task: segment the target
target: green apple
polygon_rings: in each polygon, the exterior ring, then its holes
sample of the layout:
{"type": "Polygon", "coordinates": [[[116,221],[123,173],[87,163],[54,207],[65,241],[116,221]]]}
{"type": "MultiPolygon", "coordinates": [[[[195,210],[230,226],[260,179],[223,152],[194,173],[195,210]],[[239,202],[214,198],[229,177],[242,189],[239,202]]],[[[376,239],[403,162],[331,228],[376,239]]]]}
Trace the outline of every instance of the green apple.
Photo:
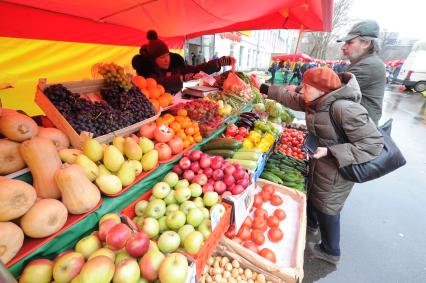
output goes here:
{"type": "Polygon", "coordinates": [[[170,253],[176,251],[176,250],[180,245],[180,238],[178,234],[174,231],[165,231],[159,238],[158,243],[158,247],[161,252],[166,253],[170,253]]]}
{"type": "Polygon", "coordinates": [[[19,280],[20,283],[49,283],[52,281],[53,263],[51,260],[45,259],[37,259],[32,261],[27,265],[23,271],[19,280]]]}
{"type": "Polygon", "coordinates": [[[158,221],[159,225],[159,232],[160,234],[169,229],[168,228],[166,221],[167,216],[166,218],[166,216],[162,216],[158,221]]]}
{"type": "Polygon", "coordinates": [[[97,256],[99,256],[101,255],[109,257],[111,260],[115,261],[115,253],[111,250],[107,248],[101,248],[92,253],[88,259],[89,260],[97,256]]]}
{"type": "Polygon", "coordinates": [[[191,196],[193,197],[197,197],[201,196],[202,192],[202,188],[201,185],[197,184],[198,183],[194,183],[190,185],[189,188],[191,191],[191,196]]]}
{"type": "Polygon", "coordinates": [[[175,191],[176,190],[180,188],[188,188],[189,186],[190,185],[188,180],[184,179],[181,180],[180,179],[174,187],[175,191]]]}
{"type": "Polygon", "coordinates": [[[178,203],[182,203],[190,199],[191,195],[191,192],[189,188],[187,187],[181,187],[177,189],[176,188],[175,197],[178,203]]]}
{"type": "Polygon", "coordinates": [[[75,277],[79,274],[85,262],[84,256],[77,252],[71,252],[62,256],[54,263],[53,270],[53,278],[55,282],[69,282],[75,277]]]}
{"type": "Polygon", "coordinates": [[[143,224],[144,216],[137,216],[139,217],[134,217],[136,218],[132,221],[135,223],[139,230],[140,230],[143,224]]]}
{"type": "Polygon", "coordinates": [[[146,216],[156,218],[154,219],[158,219],[164,215],[166,210],[166,205],[164,201],[160,199],[153,199],[155,200],[150,201],[145,210],[144,213],[146,216]]]}
{"type": "Polygon", "coordinates": [[[94,235],[88,235],[78,241],[75,247],[75,251],[82,254],[86,260],[87,259],[88,259],[92,253],[101,248],[101,243],[98,237],[94,235]]]}
{"type": "Polygon", "coordinates": [[[212,231],[211,230],[211,220],[209,219],[204,219],[198,227],[197,230],[203,234],[204,239],[207,239],[210,235],[212,231]]]}
{"type": "Polygon", "coordinates": [[[150,238],[154,238],[158,235],[160,227],[158,222],[155,218],[147,217],[148,218],[144,218],[144,220],[142,224],[141,231],[142,232],[146,233],[150,238]]]}
{"type": "Polygon", "coordinates": [[[165,203],[168,205],[169,204],[176,204],[177,202],[175,196],[175,191],[173,190],[171,190],[168,195],[164,198],[165,203]]]}
{"type": "Polygon", "coordinates": [[[197,207],[195,203],[191,201],[188,200],[184,202],[180,205],[180,210],[186,214],[184,215],[188,215],[189,211],[192,209],[197,207]]]}
{"type": "Polygon", "coordinates": [[[138,202],[135,207],[135,211],[136,215],[141,216],[143,216],[146,209],[149,203],[149,202],[145,200],[142,200],[138,202]]]}
{"type": "Polygon", "coordinates": [[[115,194],[121,191],[123,186],[121,181],[120,178],[114,175],[102,175],[96,178],[96,184],[103,193],[108,194],[115,194]]]}
{"type": "Polygon", "coordinates": [[[177,230],[178,229],[184,225],[186,221],[186,217],[184,212],[183,214],[183,212],[178,210],[179,211],[174,211],[167,215],[167,217],[166,222],[168,227],[173,230],[177,230]]]}
{"type": "Polygon", "coordinates": [[[179,205],[177,204],[169,204],[166,209],[166,215],[170,214],[171,212],[179,210],[179,205]]]}
{"type": "Polygon", "coordinates": [[[122,250],[120,251],[118,251],[115,255],[115,264],[117,264],[126,259],[135,259],[126,252],[128,251],[122,250]]]}
{"type": "Polygon", "coordinates": [[[165,283],[185,283],[188,275],[188,262],[185,256],[179,253],[172,253],[165,258],[161,264],[159,270],[159,274],[160,282],[165,283]]]}
{"type": "MultiPolygon", "coordinates": [[[[105,256],[98,256],[86,262],[81,270],[80,276],[81,276],[80,280],[82,283],[95,282],[110,282],[112,279],[114,274],[115,268],[114,262],[109,258],[105,256]]],[[[56,283],[56,278],[55,281],[56,283]]]]}
{"type": "Polygon", "coordinates": [[[115,270],[113,278],[112,283],[138,283],[140,278],[140,269],[139,265],[135,259],[124,259],[124,260],[117,264],[115,270]]]}
{"type": "Polygon", "coordinates": [[[205,219],[209,219],[210,217],[210,213],[208,209],[204,207],[205,208],[201,208],[202,212],[203,212],[204,216],[205,219]]]}
{"type": "Polygon", "coordinates": [[[180,237],[182,245],[183,244],[185,239],[191,232],[195,231],[195,229],[192,225],[188,224],[185,224],[185,225],[179,228],[178,233],[180,237]]]}
{"type": "Polygon", "coordinates": [[[171,189],[168,183],[164,182],[159,182],[153,187],[152,192],[154,196],[158,199],[162,199],[164,198],[170,193],[171,189]]]}
{"type": "Polygon", "coordinates": [[[196,197],[193,201],[197,207],[202,209],[203,207],[204,209],[204,203],[202,198],[200,197],[196,197]]]}
{"type": "Polygon", "coordinates": [[[217,212],[220,216],[221,218],[225,213],[226,209],[225,208],[222,204],[218,203],[216,204],[210,208],[210,214],[214,213],[213,212],[213,211],[217,211],[216,214],[217,212]]]}
{"type": "Polygon", "coordinates": [[[188,214],[187,215],[187,223],[195,227],[198,227],[204,219],[204,214],[200,208],[194,208],[190,209],[188,214]]]}
{"type": "Polygon", "coordinates": [[[193,231],[195,232],[192,232],[185,238],[184,243],[184,247],[186,251],[190,254],[197,254],[201,248],[203,244],[204,238],[202,233],[198,231],[193,231]]]}
{"type": "Polygon", "coordinates": [[[219,196],[217,192],[213,192],[209,191],[210,192],[205,192],[203,197],[204,205],[208,207],[214,206],[215,204],[219,202],[219,196]]]}
{"type": "Polygon", "coordinates": [[[96,162],[102,159],[103,155],[103,150],[102,145],[96,140],[92,139],[88,139],[83,142],[83,151],[84,155],[94,162],[96,162]]]}
{"type": "Polygon", "coordinates": [[[118,214],[114,213],[108,213],[101,217],[101,218],[99,222],[99,225],[103,223],[105,221],[109,219],[114,219],[118,222],[117,223],[121,222],[120,216],[118,214]]]}
{"type": "Polygon", "coordinates": [[[179,176],[175,173],[174,172],[170,172],[164,177],[163,182],[169,183],[168,184],[172,189],[177,184],[179,180],[179,176]]]}
{"type": "Polygon", "coordinates": [[[141,276],[146,279],[150,281],[155,281],[158,277],[158,272],[161,262],[164,260],[165,256],[159,250],[151,249],[153,250],[148,250],[148,251],[142,258],[139,262],[139,264],[141,272],[141,276]]]}

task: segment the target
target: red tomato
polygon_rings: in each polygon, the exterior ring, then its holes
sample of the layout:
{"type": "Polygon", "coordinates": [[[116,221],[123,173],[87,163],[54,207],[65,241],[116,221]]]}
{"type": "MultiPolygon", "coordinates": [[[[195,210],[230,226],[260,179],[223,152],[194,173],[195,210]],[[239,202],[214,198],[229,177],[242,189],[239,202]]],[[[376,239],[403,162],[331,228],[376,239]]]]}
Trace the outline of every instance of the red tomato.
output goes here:
{"type": "Polygon", "coordinates": [[[263,201],[262,197],[259,195],[255,195],[254,197],[254,201],[253,206],[257,208],[258,208],[262,207],[263,201]]]}
{"type": "Polygon", "coordinates": [[[238,232],[237,236],[243,241],[245,241],[249,239],[250,239],[251,234],[251,230],[250,228],[246,226],[242,226],[238,232]]]}
{"type": "Polygon", "coordinates": [[[259,251],[258,246],[254,243],[251,241],[247,241],[243,243],[243,246],[248,249],[252,251],[257,254],[259,251]]]}
{"type": "Polygon", "coordinates": [[[265,239],[264,232],[260,230],[254,228],[251,234],[251,240],[256,244],[260,246],[264,244],[265,243],[265,239]]]}
{"type": "Polygon", "coordinates": [[[260,217],[256,217],[253,222],[253,229],[258,229],[264,232],[266,231],[268,227],[265,218],[260,217]]]}
{"type": "Polygon", "coordinates": [[[281,241],[283,237],[283,232],[277,227],[272,227],[268,232],[268,237],[271,241],[276,243],[277,242],[281,241]]]}
{"type": "Polygon", "coordinates": [[[259,193],[259,194],[262,198],[265,202],[266,201],[270,200],[271,196],[271,194],[267,192],[263,191],[259,193]]]}
{"type": "Polygon", "coordinates": [[[268,185],[270,184],[266,185],[262,188],[262,192],[265,192],[265,194],[267,193],[271,195],[273,195],[275,192],[275,187],[272,185],[268,185]]]}
{"type": "Polygon", "coordinates": [[[247,216],[245,220],[242,225],[242,226],[246,226],[250,228],[251,228],[252,224],[252,220],[248,215],[248,218],[247,216]]]}
{"type": "Polygon", "coordinates": [[[254,213],[254,214],[256,218],[258,217],[263,218],[265,219],[268,215],[266,210],[262,208],[257,208],[254,213]]]}
{"type": "Polygon", "coordinates": [[[275,216],[280,220],[282,221],[283,220],[286,218],[286,214],[284,210],[280,209],[276,209],[274,212],[274,216],[275,216]]]}
{"type": "Polygon", "coordinates": [[[274,263],[276,262],[276,257],[274,253],[274,252],[267,248],[263,248],[265,249],[260,250],[258,254],[263,257],[274,263]]]}
{"type": "Polygon", "coordinates": [[[282,198],[278,195],[274,195],[270,198],[272,199],[270,200],[272,205],[277,206],[281,205],[283,202],[282,198]]]}
{"type": "Polygon", "coordinates": [[[273,215],[267,218],[267,225],[270,227],[277,227],[279,226],[280,220],[277,216],[273,215]]]}
{"type": "Polygon", "coordinates": [[[236,236],[232,238],[232,241],[237,242],[235,243],[241,244],[242,242],[242,241],[238,236],[237,238],[236,236]]]}

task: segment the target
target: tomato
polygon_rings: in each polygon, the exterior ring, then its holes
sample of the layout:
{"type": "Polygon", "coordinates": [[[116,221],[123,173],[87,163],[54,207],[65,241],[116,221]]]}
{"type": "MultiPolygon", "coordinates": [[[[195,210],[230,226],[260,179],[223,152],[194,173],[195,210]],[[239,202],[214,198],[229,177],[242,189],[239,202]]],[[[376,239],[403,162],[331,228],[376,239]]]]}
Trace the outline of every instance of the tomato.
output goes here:
{"type": "Polygon", "coordinates": [[[257,229],[253,229],[252,233],[251,234],[251,239],[255,244],[259,245],[259,246],[264,244],[265,242],[265,237],[263,233],[265,233],[262,231],[257,229]]]}
{"type": "Polygon", "coordinates": [[[258,254],[263,257],[274,263],[276,262],[276,257],[274,253],[274,252],[267,248],[263,248],[265,249],[260,250],[258,254]]]}
{"type": "Polygon", "coordinates": [[[248,218],[247,216],[245,220],[242,225],[242,226],[246,226],[250,228],[251,228],[252,224],[252,220],[248,215],[248,218]]]}
{"type": "Polygon", "coordinates": [[[280,222],[280,219],[276,216],[274,215],[272,215],[267,218],[267,225],[270,227],[278,227],[280,222]]]}
{"type": "Polygon", "coordinates": [[[274,216],[275,216],[280,220],[284,220],[286,218],[286,214],[284,210],[280,209],[276,209],[274,212],[274,216]]]}
{"type": "Polygon", "coordinates": [[[251,230],[250,227],[246,226],[242,226],[238,232],[237,236],[243,241],[245,241],[249,239],[250,239],[251,234],[251,230]]]}
{"type": "Polygon", "coordinates": [[[231,225],[227,231],[226,233],[225,231],[225,236],[229,238],[233,238],[235,235],[235,225],[231,225]]]}
{"type": "Polygon", "coordinates": [[[250,241],[247,241],[243,243],[243,246],[248,249],[252,251],[257,254],[259,251],[258,247],[254,242],[250,241]]]}
{"type": "Polygon", "coordinates": [[[247,129],[244,127],[240,127],[238,130],[238,134],[244,137],[247,135],[247,129]]]}
{"type": "Polygon", "coordinates": [[[304,155],[301,153],[297,155],[298,159],[303,160],[304,159],[304,155]]]}
{"type": "Polygon", "coordinates": [[[243,243],[242,242],[242,241],[239,237],[233,236],[235,237],[231,238],[231,240],[238,243],[239,244],[243,243]]]}
{"type": "Polygon", "coordinates": [[[281,205],[283,202],[282,198],[278,195],[274,195],[270,198],[272,199],[270,200],[272,205],[277,206],[281,205]]]}
{"type": "Polygon", "coordinates": [[[262,198],[265,202],[266,201],[270,200],[271,196],[271,194],[267,192],[263,191],[259,193],[259,194],[262,198]]]}
{"type": "Polygon", "coordinates": [[[272,185],[266,185],[262,188],[262,192],[269,193],[267,194],[273,195],[275,192],[275,187],[272,185]]]}
{"type": "Polygon", "coordinates": [[[258,208],[262,207],[263,201],[262,197],[259,195],[255,195],[254,197],[254,201],[253,206],[257,208],[258,208]]]}
{"type": "Polygon", "coordinates": [[[254,213],[255,217],[257,217],[266,218],[268,215],[266,210],[262,208],[257,208],[254,213]]]}
{"type": "Polygon", "coordinates": [[[268,237],[271,241],[276,243],[277,242],[281,241],[283,238],[283,232],[277,227],[272,227],[268,232],[268,237]]]}
{"type": "Polygon", "coordinates": [[[253,226],[252,224],[253,229],[258,229],[264,232],[266,231],[268,227],[265,218],[260,217],[256,217],[253,222],[253,226]]]}

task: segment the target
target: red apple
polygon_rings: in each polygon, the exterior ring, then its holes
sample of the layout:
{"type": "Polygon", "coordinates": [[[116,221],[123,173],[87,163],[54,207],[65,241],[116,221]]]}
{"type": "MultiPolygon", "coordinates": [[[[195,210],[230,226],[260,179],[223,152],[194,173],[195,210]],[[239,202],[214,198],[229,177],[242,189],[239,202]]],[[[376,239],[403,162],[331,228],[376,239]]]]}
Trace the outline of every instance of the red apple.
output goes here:
{"type": "Polygon", "coordinates": [[[244,188],[240,185],[234,185],[231,187],[231,191],[233,195],[237,195],[241,194],[244,190],[244,188]]]}
{"type": "Polygon", "coordinates": [[[200,162],[196,161],[192,163],[190,168],[194,173],[198,173],[200,169],[199,163],[200,162]]]}
{"type": "Polygon", "coordinates": [[[142,256],[146,253],[148,249],[150,244],[150,239],[145,233],[139,232],[132,234],[130,238],[128,239],[125,247],[127,252],[133,257],[137,258],[142,256]]]}
{"type": "Polygon", "coordinates": [[[208,178],[212,176],[213,172],[213,169],[209,167],[208,167],[204,169],[203,172],[208,178]]]}
{"type": "Polygon", "coordinates": [[[214,182],[216,182],[212,179],[208,179],[207,183],[212,184],[210,185],[214,185],[214,182]]]}
{"type": "Polygon", "coordinates": [[[233,174],[228,175],[227,173],[223,179],[223,182],[229,187],[230,187],[235,184],[235,178],[231,175],[233,174]]]}
{"type": "Polygon", "coordinates": [[[223,171],[225,171],[223,172],[227,175],[232,175],[235,170],[236,170],[234,166],[230,165],[226,166],[225,166],[223,171]]]}
{"type": "Polygon", "coordinates": [[[202,186],[207,183],[208,178],[207,177],[205,174],[201,174],[199,173],[194,177],[193,182],[198,184],[202,186]]]}
{"type": "Polygon", "coordinates": [[[189,156],[190,160],[192,161],[196,161],[200,160],[202,152],[203,151],[197,150],[195,150],[191,152],[189,156]]]}
{"type": "Polygon", "coordinates": [[[180,164],[177,164],[173,166],[172,171],[179,175],[179,176],[183,174],[183,171],[179,165],[180,164]]]}
{"type": "Polygon", "coordinates": [[[181,169],[185,170],[190,168],[191,164],[191,162],[189,158],[188,157],[184,157],[179,161],[179,165],[181,169]]]}
{"type": "Polygon", "coordinates": [[[217,169],[213,171],[212,177],[215,181],[219,181],[223,179],[224,175],[222,170],[218,169],[217,169]]]}
{"type": "Polygon", "coordinates": [[[200,167],[204,169],[209,168],[211,166],[211,162],[210,157],[206,156],[204,158],[203,156],[200,160],[200,167]]]}
{"type": "Polygon", "coordinates": [[[242,179],[244,177],[244,173],[245,173],[244,169],[239,168],[237,169],[233,172],[233,177],[237,180],[242,179]]]}
{"type": "Polygon", "coordinates": [[[222,168],[222,161],[221,161],[215,157],[216,158],[213,158],[211,162],[211,166],[209,166],[213,169],[218,169],[222,168]]]}
{"type": "Polygon", "coordinates": [[[194,172],[191,170],[186,170],[183,174],[184,179],[186,179],[191,182],[192,180],[195,176],[194,172]]]}
{"type": "Polygon", "coordinates": [[[112,228],[119,223],[120,223],[118,220],[114,219],[108,219],[100,224],[99,228],[99,232],[98,236],[99,238],[102,242],[105,241],[107,235],[112,228]]]}
{"type": "Polygon", "coordinates": [[[213,192],[214,190],[214,188],[212,184],[210,183],[205,183],[207,184],[203,185],[202,189],[203,193],[208,192],[213,192]]]}
{"type": "Polygon", "coordinates": [[[226,191],[226,186],[224,182],[220,181],[216,181],[214,185],[214,190],[219,194],[221,194],[226,191]]]}
{"type": "Polygon", "coordinates": [[[244,189],[248,187],[249,183],[249,180],[244,178],[242,179],[240,179],[236,181],[236,182],[237,185],[241,185],[244,189]]]}
{"type": "Polygon", "coordinates": [[[220,162],[223,163],[224,162],[224,158],[221,156],[216,156],[213,158],[216,162],[220,162]]]}
{"type": "Polygon", "coordinates": [[[106,243],[109,248],[113,250],[119,250],[125,247],[127,241],[130,237],[131,236],[131,232],[130,228],[126,225],[122,223],[120,223],[115,225],[115,226],[111,228],[106,237],[106,243]]]}
{"type": "Polygon", "coordinates": [[[234,169],[239,169],[244,170],[244,168],[241,164],[237,163],[235,163],[232,165],[236,168],[234,169]]]}

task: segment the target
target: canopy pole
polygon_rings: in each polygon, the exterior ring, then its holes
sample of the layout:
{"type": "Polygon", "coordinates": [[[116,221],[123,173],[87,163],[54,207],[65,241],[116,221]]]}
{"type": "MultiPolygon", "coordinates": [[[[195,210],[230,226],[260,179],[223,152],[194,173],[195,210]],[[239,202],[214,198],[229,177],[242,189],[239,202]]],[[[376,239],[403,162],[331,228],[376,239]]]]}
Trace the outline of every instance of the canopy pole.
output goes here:
{"type": "Polygon", "coordinates": [[[293,62],[295,60],[297,51],[298,51],[300,41],[303,35],[304,29],[304,25],[301,25],[301,27],[299,33],[298,39],[296,45],[294,53],[294,58],[293,62]]]}

